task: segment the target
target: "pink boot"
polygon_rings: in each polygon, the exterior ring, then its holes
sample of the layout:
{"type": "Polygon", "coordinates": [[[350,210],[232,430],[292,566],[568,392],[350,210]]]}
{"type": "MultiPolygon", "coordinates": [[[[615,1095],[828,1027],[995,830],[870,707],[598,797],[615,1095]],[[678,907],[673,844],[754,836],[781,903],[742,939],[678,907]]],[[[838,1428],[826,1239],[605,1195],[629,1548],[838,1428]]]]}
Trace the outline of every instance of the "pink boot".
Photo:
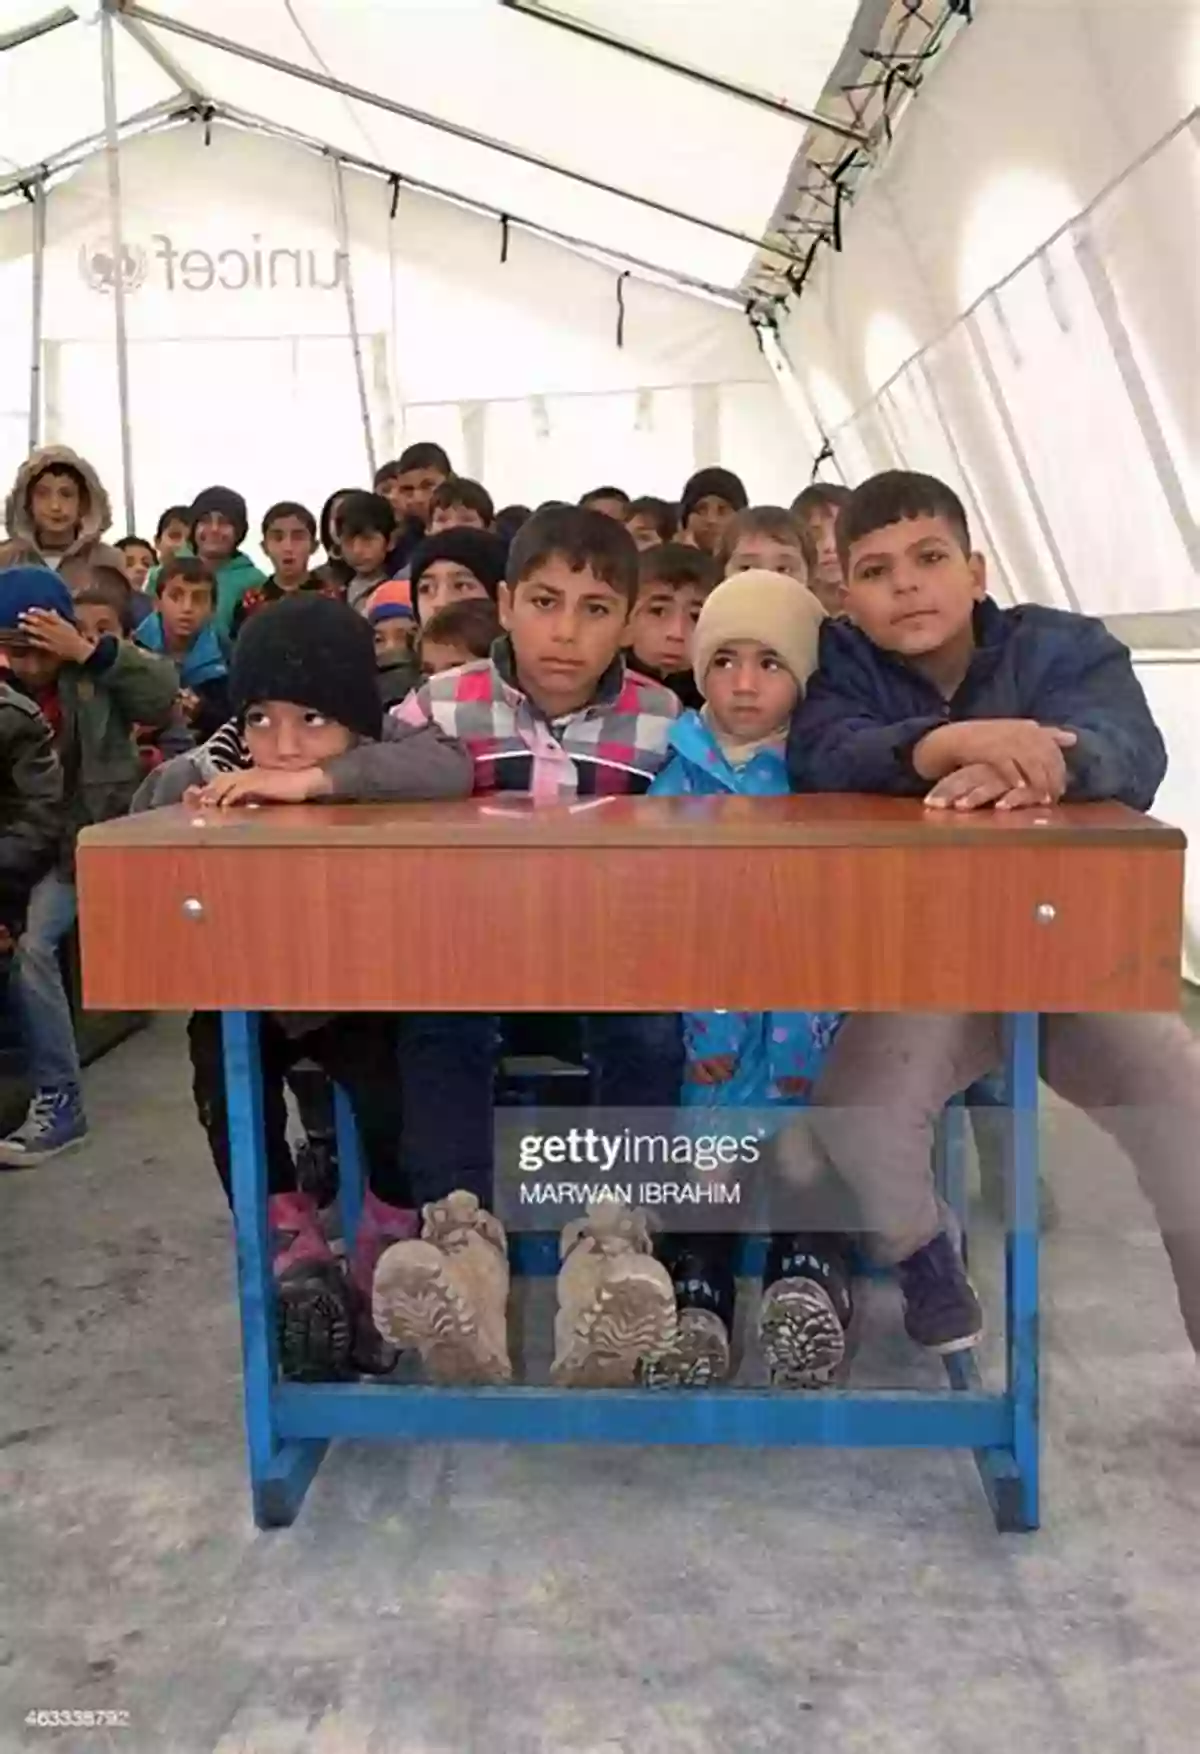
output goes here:
{"type": "Polygon", "coordinates": [[[353,1294],[355,1327],[353,1355],[354,1366],[365,1374],[386,1374],[393,1369],[399,1356],[398,1350],[383,1339],[375,1326],[371,1312],[375,1271],[380,1255],[394,1243],[413,1239],[419,1234],[420,1216],[417,1211],[390,1205],[367,1190],[350,1267],[350,1282],[353,1294]]]}
{"type": "Polygon", "coordinates": [[[297,1380],[324,1381],[345,1375],[350,1353],[351,1326],[344,1278],[321,1227],[318,1209],[311,1195],[293,1192],[271,1196],[267,1202],[272,1264],[276,1287],[278,1356],[282,1375],[297,1380]]]}

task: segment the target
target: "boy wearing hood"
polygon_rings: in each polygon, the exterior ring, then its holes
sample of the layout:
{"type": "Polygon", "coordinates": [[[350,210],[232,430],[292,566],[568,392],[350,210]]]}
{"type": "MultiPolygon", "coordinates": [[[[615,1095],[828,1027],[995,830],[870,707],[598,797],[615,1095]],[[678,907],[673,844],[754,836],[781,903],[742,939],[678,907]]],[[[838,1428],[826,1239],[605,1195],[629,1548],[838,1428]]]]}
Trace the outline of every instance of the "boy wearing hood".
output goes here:
{"type": "Polygon", "coordinates": [[[123,571],[124,561],[121,552],[100,540],[112,522],[111,502],[93,466],[68,447],[55,445],[35,450],[20,467],[5,506],[5,523],[10,540],[27,543],[37,550],[44,566],[61,573],[70,588],[86,586],[91,565],[104,565],[123,571]]]}

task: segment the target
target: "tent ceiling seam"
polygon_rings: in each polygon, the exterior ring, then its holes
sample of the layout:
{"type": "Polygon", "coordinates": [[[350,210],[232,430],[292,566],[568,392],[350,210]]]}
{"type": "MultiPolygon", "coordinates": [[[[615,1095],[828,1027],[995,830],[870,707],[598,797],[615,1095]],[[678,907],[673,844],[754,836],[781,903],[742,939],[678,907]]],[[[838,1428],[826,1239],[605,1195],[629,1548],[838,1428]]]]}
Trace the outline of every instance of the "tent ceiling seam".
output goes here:
{"type": "Polygon", "coordinates": [[[692,213],[684,212],[654,198],[617,187],[585,172],[560,166],[522,148],[496,140],[463,125],[442,119],[310,68],[301,68],[265,51],[240,44],[177,19],[156,12],[135,0],[122,0],[126,15],[154,28],[174,34],[262,66],[303,83],[315,85],[352,100],[417,123],[563,179],[747,246],[795,266],[803,262],[789,243],[778,244],[692,213]]]}
{"type": "Polygon", "coordinates": [[[795,122],[808,124],[847,140],[865,144],[868,136],[854,125],[806,107],[800,107],[768,94],[672,59],[643,45],[608,32],[584,20],[562,14],[538,0],[499,0],[500,6],[523,16],[652,65],[675,76],[687,79],[795,122]]]}

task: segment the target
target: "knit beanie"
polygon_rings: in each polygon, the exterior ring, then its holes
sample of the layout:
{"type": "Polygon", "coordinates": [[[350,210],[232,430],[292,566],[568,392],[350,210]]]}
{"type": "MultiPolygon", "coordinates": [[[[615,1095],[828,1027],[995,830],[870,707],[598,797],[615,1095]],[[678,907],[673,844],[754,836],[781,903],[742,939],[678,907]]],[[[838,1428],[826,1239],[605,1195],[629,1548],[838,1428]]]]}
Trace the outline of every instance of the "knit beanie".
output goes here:
{"type": "Polygon", "coordinates": [[[76,623],[76,614],[70,592],[55,572],[43,566],[19,566],[0,570],[0,631],[19,631],[19,617],[30,610],[53,611],[69,622],[76,623]]]}
{"type": "Polygon", "coordinates": [[[819,632],[827,614],[808,587],[785,575],[757,569],[734,574],[718,585],[703,603],[694,633],[694,676],[701,692],[705,692],[705,678],[716,652],[724,645],[741,640],[754,640],[775,651],[799,684],[801,696],[818,662],[819,632]]]}
{"type": "Polygon", "coordinates": [[[367,600],[363,611],[369,620],[374,621],[382,618],[378,612],[386,608],[412,616],[412,589],[409,579],[390,579],[378,586],[367,600]]]}
{"type": "Polygon", "coordinates": [[[393,601],[375,602],[373,598],[367,607],[366,619],[372,627],[397,618],[411,624],[415,618],[410,605],[393,601]]]}
{"type": "Polygon", "coordinates": [[[493,602],[497,600],[499,586],[503,580],[508,548],[502,539],[489,532],[467,528],[456,528],[424,539],[414,551],[410,567],[411,599],[418,621],[420,617],[419,581],[424,571],[437,561],[451,561],[464,567],[480,582],[493,602]]]}
{"type": "Polygon", "coordinates": [[[720,497],[737,512],[745,510],[749,503],[748,496],[740,479],[731,471],[718,467],[710,467],[693,474],[685,486],[680,505],[680,525],[685,526],[689,517],[701,500],[710,496],[720,497]]]}
{"type": "Polygon", "coordinates": [[[233,490],[217,484],[207,488],[196,496],[190,511],[190,533],[193,549],[196,526],[205,515],[216,513],[224,517],[235,527],[235,548],[240,548],[246,537],[248,528],[247,506],[244,498],[233,490]]]}
{"type": "Polygon", "coordinates": [[[382,728],[382,710],[377,681],[373,638],[367,621],[347,604],[321,595],[302,593],[267,604],[245,623],[234,648],[229,680],[231,704],[240,722],[250,707],[269,700],[284,701],[310,709],[370,740],[379,740],[382,728]]]}

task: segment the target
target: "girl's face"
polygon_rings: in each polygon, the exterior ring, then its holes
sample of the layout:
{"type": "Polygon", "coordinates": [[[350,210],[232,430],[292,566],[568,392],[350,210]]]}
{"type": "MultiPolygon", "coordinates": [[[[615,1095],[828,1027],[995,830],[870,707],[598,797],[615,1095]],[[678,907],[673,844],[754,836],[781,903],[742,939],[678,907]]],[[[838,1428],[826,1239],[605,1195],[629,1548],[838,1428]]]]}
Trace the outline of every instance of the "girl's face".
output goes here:
{"type": "Polygon", "coordinates": [[[787,725],[800,693],[797,681],[774,650],[754,640],[730,641],[716,651],[704,679],[704,695],[716,726],[728,736],[742,742],[754,742],[777,733],[787,725]]]}
{"type": "Polygon", "coordinates": [[[421,621],[427,621],[435,612],[448,604],[466,599],[487,599],[489,594],[484,585],[464,566],[452,560],[439,560],[431,563],[421,574],[417,589],[416,607],[421,621]]]}
{"type": "Polygon", "coordinates": [[[128,547],[123,550],[123,568],[133,590],[138,591],[143,590],[150,571],[155,563],[155,555],[148,545],[140,543],[128,547]]]}
{"type": "Polygon", "coordinates": [[[353,734],[345,727],[314,710],[292,702],[268,701],[256,704],[246,711],[243,736],[254,765],[266,769],[294,771],[308,769],[347,751],[353,744],[353,734]]]}

